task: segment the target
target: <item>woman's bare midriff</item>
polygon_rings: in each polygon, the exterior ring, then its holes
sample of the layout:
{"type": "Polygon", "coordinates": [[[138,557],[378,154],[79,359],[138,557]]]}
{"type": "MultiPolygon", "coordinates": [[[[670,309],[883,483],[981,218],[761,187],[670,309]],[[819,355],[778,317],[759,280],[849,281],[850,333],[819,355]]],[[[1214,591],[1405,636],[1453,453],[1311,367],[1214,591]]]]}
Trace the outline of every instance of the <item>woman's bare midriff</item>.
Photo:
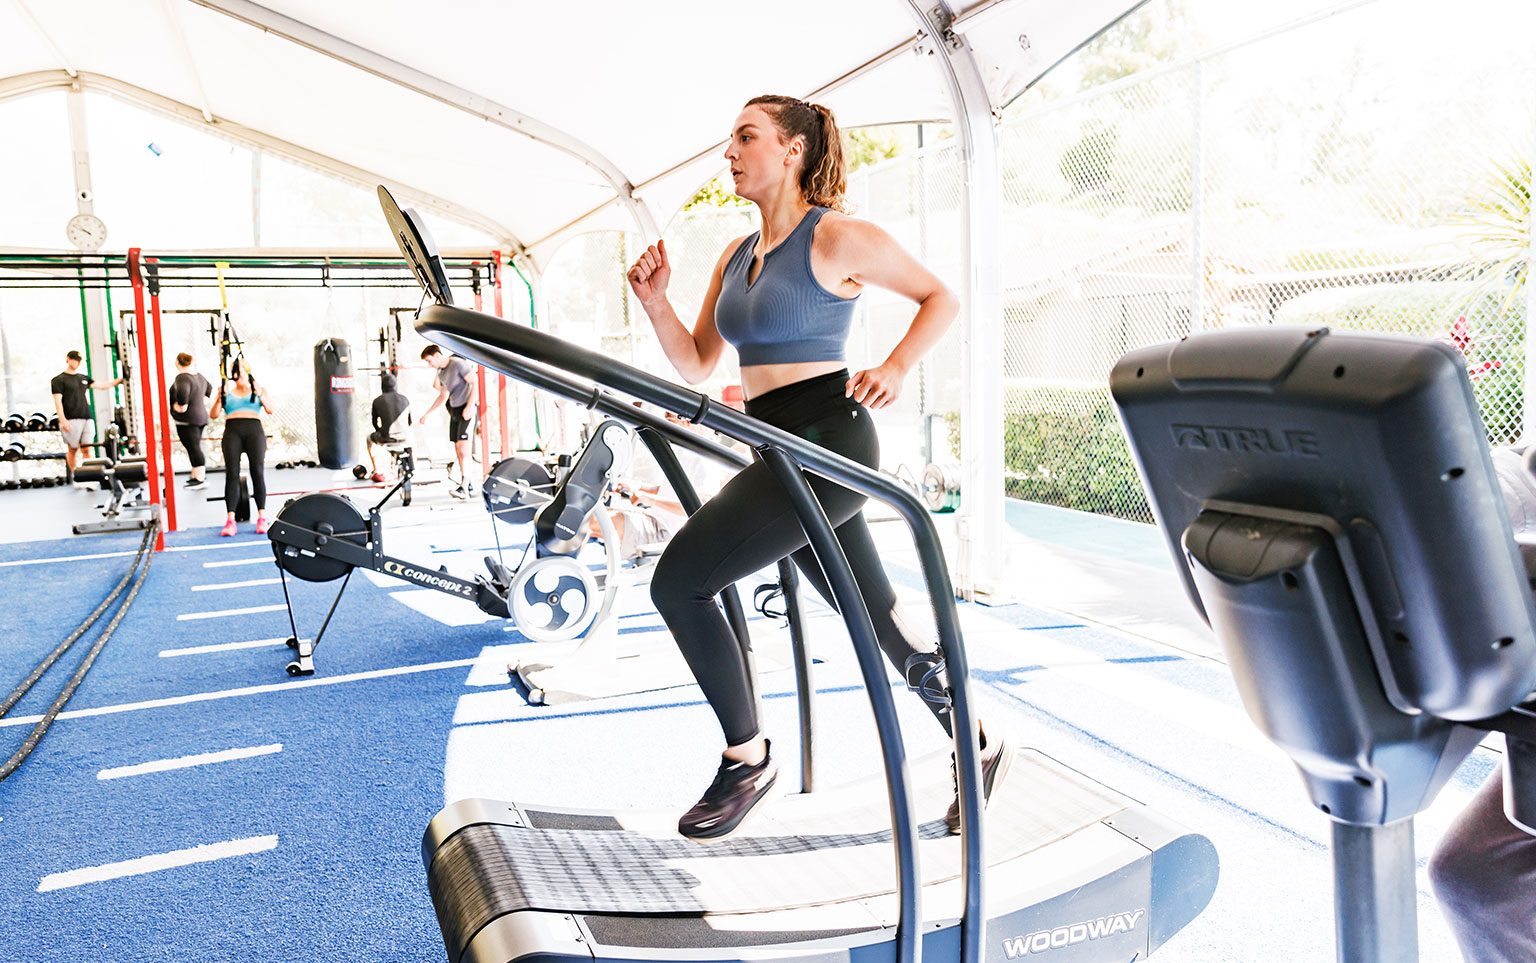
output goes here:
{"type": "Polygon", "coordinates": [[[741,381],[744,399],[753,399],[775,389],[816,377],[839,371],[847,367],[844,361],[815,361],[807,362],[745,366],[740,369],[741,381]]]}

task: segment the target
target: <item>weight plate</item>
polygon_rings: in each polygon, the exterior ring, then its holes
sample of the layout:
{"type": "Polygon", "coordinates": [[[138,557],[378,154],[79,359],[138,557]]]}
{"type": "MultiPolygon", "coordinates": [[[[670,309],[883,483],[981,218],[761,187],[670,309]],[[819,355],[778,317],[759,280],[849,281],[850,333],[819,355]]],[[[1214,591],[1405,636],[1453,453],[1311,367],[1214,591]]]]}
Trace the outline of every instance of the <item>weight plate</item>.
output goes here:
{"type": "Polygon", "coordinates": [[[486,509],[492,516],[510,524],[521,524],[531,521],[545,502],[543,498],[531,497],[513,488],[519,481],[524,482],[533,490],[547,496],[553,493],[554,478],[542,463],[519,455],[499,461],[488,477],[497,479],[504,484],[482,484],[482,493],[486,509]]]}
{"type": "Polygon", "coordinates": [[[922,494],[924,502],[930,511],[938,513],[953,512],[959,507],[960,494],[959,465],[951,465],[929,464],[924,471],[922,479],[922,494]]]}
{"type": "MultiPolygon", "coordinates": [[[[330,537],[341,539],[360,545],[367,545],[366,524],[362,515],[350,501],[334,493],[312,493],[289,500],[277,514],[277,521],[313,531],[320,531],[320,524],[327,524],[333,533],[330,537]]],[[[277,564],[287,573],[305,581],[326,582],[345,576],[353,566],[334,558],[307,554],[298,546],[280,543],[274,535],[270,535],[277,564]]]]}
{"type": "Polygon", "coordinates": [[[595,580],[587,568],[568,556],[545,556],[528,562],[519,568],[509,593],[512,615],[519,632],[533,642],[554,642],[574,639],[587,629],[598,611],[600,599],[595,580]]]}

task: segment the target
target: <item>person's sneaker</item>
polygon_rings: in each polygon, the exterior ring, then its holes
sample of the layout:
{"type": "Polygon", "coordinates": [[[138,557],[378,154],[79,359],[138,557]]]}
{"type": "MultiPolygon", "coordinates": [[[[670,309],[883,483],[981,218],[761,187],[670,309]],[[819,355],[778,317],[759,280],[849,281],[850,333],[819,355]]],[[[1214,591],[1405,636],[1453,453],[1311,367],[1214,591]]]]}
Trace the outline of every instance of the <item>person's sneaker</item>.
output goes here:
{"type": "MultiPolygon", "coordinates": [[[[1010,768],[1014,752],[1013,748],[1002,735],[998,735],[982,746],[980,762],[984,795],[983,811],[996,786],[1000,784],[1010,768]]],[[[956,764],[952,754],[951,765],[952,778],[956,787],[956,794],[945,815],[946,826],[952,835],[960,832],[960,810],[956,764]]]]}
{"type": "Polygon", "coordinates": [[[195,490],[201,489],[205,487],[205,483],[204,479],[198,478],[190,478],[187,482],[185,487],[188,489],[195,490]]]}
{"type": "Polygon", "coordinates": [[[226,537],[230,537],[237,534],[237,526],[235,520],[229,519],[224,525],[220,531],[220,535],[226,537]]]}
{"type": "Polygon", "coordinates": [[[269,526],[269,520],[264,516],[259,516],[255,528],[255,533],[259,535],[267,533],[269,526]]]}
{"type": "Polygon", "coordinates": [[[766,796],[776,781],[776,764],[769,753],[761,763],[755,766],[723,759],[713,781],[700,800],[680,818],[678,828],[681,835],[695,839],[717,839],[730,835],[766,796]]]}
{"type": "Polygon", "coordinates": [[[465,486],[462,484],[450,490],[449,494],[453,497],[461,499],[467,499],[469,496],[465,486]]]}

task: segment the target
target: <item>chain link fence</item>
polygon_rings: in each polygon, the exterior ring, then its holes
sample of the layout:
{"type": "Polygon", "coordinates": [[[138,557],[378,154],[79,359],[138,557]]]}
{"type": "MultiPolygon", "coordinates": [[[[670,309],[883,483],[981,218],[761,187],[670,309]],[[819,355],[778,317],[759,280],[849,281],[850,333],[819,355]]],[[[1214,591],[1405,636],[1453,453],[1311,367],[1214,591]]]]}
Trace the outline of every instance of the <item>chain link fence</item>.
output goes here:
{"type": "Polygon", "coordinates": [[[1002,130],[1006,293],[1006,485],[1009,495],[1144,521],[1152,521],[1108,398],[1107,371],[1125,350],[1203,329],[1262,324],[1299,324],[1443,338],[1464,352],[1492,444],[1509,443],[1523,434],[1528,222],[1535,61],[1495,38],[1529,36],[1530,23],[1510,24],[1508,3],[1474,2],[1457,7],[1458,33],[1485,39],[1470,46],[1391,43],[1404,21],[1423,23],[1435,13],[1418,0],[1342,4],[1334,13],[1009,118],[1002,130]]]}
{"type": "MultiPolygon", "coordinates": [[[[1107,372],[1125,351],[1204,329],[1267,324],[1296,324],[1443,338],[1463,351],[1492,444],[1522,439],[1525,424],[1526,276],[1530,246],[1530,162],[1536,135],[1536,65],[1521,43],[1536,32],[1536,8],[1497,0],[1467,0],[1448,23],[1430,0],[1350,0],[1296,24],[1078,93],[1017,105],[1000,127],[1004,309],[1004,488],[1013,497],[1142,521],[1152,520],[1108,394],[1107,372]],[[1442,23],[1445,42],[1430,47],[1405,40],[1426,22],[1442,23]]],[[[941,133],[924,147],[854,172],[848,190],[853,212],[882,226],[957,291],[964,291],[962,248],[964,177],[955,143],[941,133]]],[[[674,377],[622,275],[642,250],[640,237],[610,233],[577,238],[559,251],[544,278],[556,332],[665,377],[674,377]]],[[[960,461],[958,415],[965,388],[957,330],[927,357],[897,404],[878,413],[886,470],[920,476],[925,464],[960,461]]],[[[754,207],[683,210],[664,230],[673,267],[670,295],[684,325],[692,326],[713,265],[729,240],[757,229],[754,207]]],[[[914,316],[912,304],[873,288],[862,298],[849,343],[850,366],[880,363],[914,316]]],[[[738,377],[730,359],[705,388],[716,396],[738,377]]],[[[1145,17],[1177,17],[1165,0],[1150,0],[1145,17]]]]}

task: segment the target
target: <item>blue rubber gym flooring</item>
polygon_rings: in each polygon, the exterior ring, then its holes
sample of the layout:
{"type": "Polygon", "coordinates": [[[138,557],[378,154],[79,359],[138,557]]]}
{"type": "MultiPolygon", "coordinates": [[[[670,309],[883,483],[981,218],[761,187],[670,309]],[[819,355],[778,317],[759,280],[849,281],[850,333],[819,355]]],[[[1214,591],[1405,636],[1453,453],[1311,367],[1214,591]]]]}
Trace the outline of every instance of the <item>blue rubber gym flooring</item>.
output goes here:
{"type": "MultiPolygon", "coordinates": [[[[317,654],[314,677],[287,677],[289,627],[268,541],[249,534],[226,540],[207,529],[170,534],[131,610],[33,756],[0,787],[0,961],[83,960],[440,961],[444,952],[419,861],[421,830],[447,799],[478,795],[590,807],[687,808],[710,781],[721,744],[712,714],[693,685],[557,706],[529,706],[504,666],[526,640],[507,623],[483,618],[468,602],[357,573],[317,654]]],[[[1333,959],[1328,822],[1311,808],[1291,764],[1248,723],[1223,664],[1042,607],[960,605],[982,717],[990,730],[1040,750],[1212,838],[1221,857],[1221,882],[1209,908],[1154,956],[1170,963],[1333,959]]],[[[138,536],[0,545],[0,584],[6,600],[0,647],[0,696],[87,615],[127,570],[138,536]]],[[[828,786],[877,771],[873,725],[841,624],[813,604],[818,776],[828,786]]],[[[1498,756],[1480,748],[1417,826],[1422,959],[1457,959],[1423,875],[1424,856],[1498,756]]],[[[470,572],[493,543],[484,517],[464,514],[390,530],[391,553],[470,572]]],[[[0,723],[0,760],[19,746],[95,638],[98,625],[0,723]]],[[[764,672],[765,722],[790,789],[799,767],[792,673],[764,672]]],[[[882,524],[876,537],[894,540],[887,565],[919,622],[927,612],[905,534],[882,524]]],[[[944,736],[913,695],[896,693],[911,756],[943,748],[944,736]]],[[[290,582],[303,636],[313,636],[338,585],[290,582]]],[[[643,585],[623,590],[617,607],[621,636],[660,631],[643,585]]]]}

